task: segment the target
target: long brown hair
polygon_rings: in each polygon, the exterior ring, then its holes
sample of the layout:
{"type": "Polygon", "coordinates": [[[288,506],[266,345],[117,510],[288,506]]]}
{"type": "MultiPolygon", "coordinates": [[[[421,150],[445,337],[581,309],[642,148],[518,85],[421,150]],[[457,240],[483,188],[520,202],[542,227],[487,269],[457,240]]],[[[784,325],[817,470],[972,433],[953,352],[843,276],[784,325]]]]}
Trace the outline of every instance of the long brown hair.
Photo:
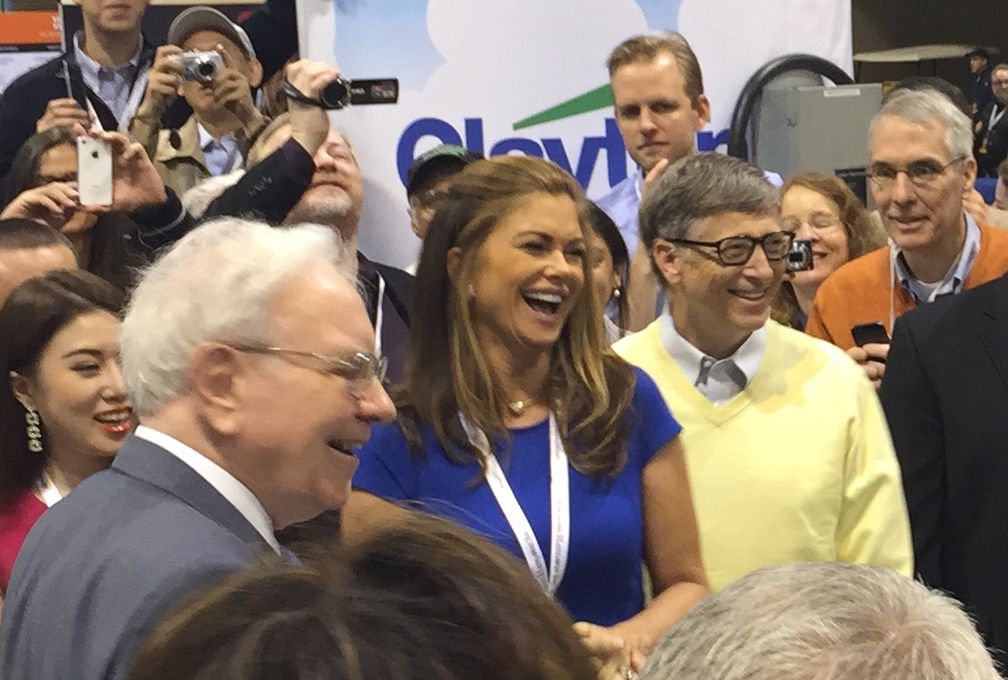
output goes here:
{"type": "MultiPolygon", "coordinates": [[[[782,198],[788,190],[794,187],[801,187],[816,192],[829,200],[837,207],[840,220],[846,235],[848,247],[848,262],[882,246],[885,242],[884,230],[879,227],[865,207],[844,181],[836,177],[817,172],[805,172],[794,176],[781,187],[780,194],[782,198]]],[[[794,327],[800,308],[791,281],[785,280],[772,307],[771,318],[780,323],[794,327]]]]}
{"type": "MultiPolygon", "coordinates": [[[[459,422],[460,413],[492,439],[507,436],[500,413],[505,397],[501,394],[473,328],[468,291],[479,250],[500,220],[530,196],[539,193],[569,197],[576,205],[582,234],[590,234],[587,201],[576,180],[553,163],[537,158],[511,156],[473,162],[456,177],[447,197],[434,216],[418,265],[417,287],[420,291],[412,324],[405,387],[399,399],[400,423],[414,450],[420,450],[419,423],[429,423],[450,457],[460,463],[476,459],[485,468],[483,456],[469,441],[459,422]],[[448,252],[455,247],[462,252],[456,283],[451,282],[447,269],[448,252]]],[[[583,260],[584,282],[551,359],[550,398],[571,464],[583,473],[599,476],[619,473],[626,460],[625,442],[630,426],[626,414],[633,395],[634,377],[632,369],[609,349],[602,323],[602,308],[594,293],[587,259],[583,260]]]]}

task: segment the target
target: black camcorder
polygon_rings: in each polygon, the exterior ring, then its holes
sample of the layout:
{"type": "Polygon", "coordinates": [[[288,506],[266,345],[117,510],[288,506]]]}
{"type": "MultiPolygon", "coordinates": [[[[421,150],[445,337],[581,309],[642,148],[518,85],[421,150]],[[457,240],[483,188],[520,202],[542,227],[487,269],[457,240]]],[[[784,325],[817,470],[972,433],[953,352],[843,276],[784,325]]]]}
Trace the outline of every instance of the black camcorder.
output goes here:
{"type": "Polygon", "coordinates": [[[397,103],[399,92],[399,80],[394,78],[386,79],[346,80],[339,78],[325,87],[319,96],[319,100],[324,109],[337,110],[352,105],[392,104],[397,103]]]}

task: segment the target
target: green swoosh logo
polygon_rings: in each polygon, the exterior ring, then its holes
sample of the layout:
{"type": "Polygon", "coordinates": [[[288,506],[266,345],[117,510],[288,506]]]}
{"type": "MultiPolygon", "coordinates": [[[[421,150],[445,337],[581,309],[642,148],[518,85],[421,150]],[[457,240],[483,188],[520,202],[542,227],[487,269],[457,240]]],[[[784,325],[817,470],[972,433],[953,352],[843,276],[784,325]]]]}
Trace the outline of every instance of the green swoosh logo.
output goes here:
{"type": "Polygon", "coordinates": [[[611,107],[612,103],[611,85],[607,84],[568,100],[518,121],[513,124],[513,130],[519,130],[536,125],[556,121],[589,112],[611,107]]]}

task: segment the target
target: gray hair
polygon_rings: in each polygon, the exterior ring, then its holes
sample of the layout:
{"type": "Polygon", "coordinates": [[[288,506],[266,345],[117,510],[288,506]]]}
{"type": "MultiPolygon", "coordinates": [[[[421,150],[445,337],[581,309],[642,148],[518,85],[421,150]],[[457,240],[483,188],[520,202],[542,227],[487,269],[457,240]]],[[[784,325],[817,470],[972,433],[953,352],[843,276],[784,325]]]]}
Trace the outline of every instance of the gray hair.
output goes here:
{"type": "Polygon", "coordinates": [[[973,136],[970,118],[962,111],[946,96],[935,90],[923,89],[921,90],[900,90],[892,94],[872,120],[869,129],[869,139],[882,118],[892,116],[923,126],[939,125],[945,129],[945,145],[950,158],[972,158],[973,136]]]}
{"type": "Polygon", "coordinates": [[[643,669],[642,680],[938,680],[999,680],[991,656],[970,620],[955,600],[897,573],[880,568],[844,563],[800,563],[757,570],[700,603],[660,642],[643,669]]]}
{"type": "Polygon", "coordinates": [[[227,174],[209,177],[190,188],[180,198],[183,206],[196,221],[202,218],[212,202],[222,195],[225,191],[237,183],[246,172],[240,168],[227,174]]]}
{"type": "Polygon", "coordinates": [[[339,235],[325,227],[310,225],[280,229],[263,223],[234,218],[223,218],[206,223],[186,235],[144,272],[132,295],[121,327],[120,342],[123,378],[134,407],[140,416],[151,415],[188,389],[188,364],[198,346],[211,341],[239,344],[272,343],[268,305],[272,297],[300,271],[330,264],[356,288],[355,271],[344,255],[339,235]]]}
{"type": "Polygon", "coordinates": [[[646,189],[639,211],[640,237],[650,251],[656,238],[671,240],[686,238],[689,228],[700,219],[732,212],[755,216],[776,215],[779,211],[779,193],[759,169],[741,160],[718,153],[702,153],[684,157],[666,168],[654,185],[646,189]]]}

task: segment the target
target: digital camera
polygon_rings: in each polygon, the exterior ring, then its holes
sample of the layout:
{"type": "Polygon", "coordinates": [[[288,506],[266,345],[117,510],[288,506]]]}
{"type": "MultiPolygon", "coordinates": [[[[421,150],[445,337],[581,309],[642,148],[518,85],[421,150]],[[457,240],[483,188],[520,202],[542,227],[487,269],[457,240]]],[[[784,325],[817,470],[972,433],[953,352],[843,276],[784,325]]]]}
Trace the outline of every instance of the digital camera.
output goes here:
{"type": "Polygon", "coordinates": [[[184,80],[206,82],[214,80],[223,66],[221,55],[213,51],[191,51],[180,54],[183,72],[182,76],[184,80]]]}
{"type": "Polygon", "coordinates": [[[813,254],[810,240],[795,240],[792,244],[791,248],[787,256],[787,262],[786,271],[792,273],[806,271],[813,269],[813,254]]]}

